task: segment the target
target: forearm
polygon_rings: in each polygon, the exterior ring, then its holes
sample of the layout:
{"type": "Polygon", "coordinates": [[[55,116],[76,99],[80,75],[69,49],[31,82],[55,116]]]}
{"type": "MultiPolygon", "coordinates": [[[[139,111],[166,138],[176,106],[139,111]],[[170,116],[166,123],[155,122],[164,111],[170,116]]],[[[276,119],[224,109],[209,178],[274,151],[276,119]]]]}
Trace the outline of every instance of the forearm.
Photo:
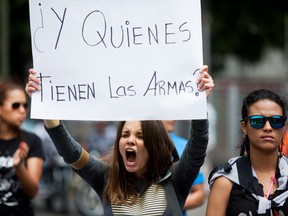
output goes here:
{"type": "MultiPolygon", "coordinates": [[[[188,163],[184,165],[189,168],[191,165],[196,168],[196,167],[200,169],[204,162],[205,156],[206,158],[206,153],[208,142],[208,136],[209,138],[208,131],[208,120],[192,120],[191,123],[190,137],[187,144],[185,153],[183,155],[184,162],[188,163]]],[[[199,171],[197,168],[197,175],[199,171]]]]}
{"type": "Polygon", "coordinates": [[[36,196],[38,192],[40,179],[42,174],[43,160],[39,158],[32,158],[34,159],[29,159],[27,160],[32,160],[33,166],[34,167],[26,167],[22,162],[19,166],[15,167],[16,174],[21,185],[21,187],[24,192],[27,196],[27,197],[31,199],[35,197],[36,196]],[[37,163],[37,164],[34,163],[38,162],[37,163]]]}
{"type": "Polygon", "coordinates": [[[204,203],[205,199],[205,194],[204,185],[202,184],[198,184],[194,186],[192,186],[191,191],[188,196],[185,203],[184,208],[184,209],[189,210],[187,209],[192,209],[200,206],[204,203]]]}
{"type": "Polygon", "coordinates": [[[180,158],[179,162],[175,163],[173,174],[174,183],[173,183],[175,190],[178,193],[179,199],[182,203],[183,200],[183,206],[190,191],[191,187],[197,176],[202,165],[203,165],[206,154],[206,152],[208,141],[208,120],[193,120],[191,123],[191,135],[187,144],[180,158]]]}
{"type": "Polygon", "coordinates": [[[79,169],[85,166],[88,162],[89,157],[88,153],[84,150],[80,144],[74,140],[67,130],[64,124],[57,120],[45,120],[45,123],[46,129],[56,148],[58,153],[64,158],[65,162],[69,164],[74,168],[79,169]]]}

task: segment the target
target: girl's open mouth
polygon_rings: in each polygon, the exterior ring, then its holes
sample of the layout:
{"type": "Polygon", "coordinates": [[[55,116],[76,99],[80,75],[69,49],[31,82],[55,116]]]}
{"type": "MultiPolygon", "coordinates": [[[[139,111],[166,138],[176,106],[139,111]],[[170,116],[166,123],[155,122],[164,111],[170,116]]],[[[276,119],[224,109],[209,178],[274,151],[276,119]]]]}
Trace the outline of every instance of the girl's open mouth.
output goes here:
{"type": "Polygon", "coordinates": [[[136,160],[136,154],[135,150],[131,149],[126,149],[126,158],[128,162],[135,162],[136,160]]]}

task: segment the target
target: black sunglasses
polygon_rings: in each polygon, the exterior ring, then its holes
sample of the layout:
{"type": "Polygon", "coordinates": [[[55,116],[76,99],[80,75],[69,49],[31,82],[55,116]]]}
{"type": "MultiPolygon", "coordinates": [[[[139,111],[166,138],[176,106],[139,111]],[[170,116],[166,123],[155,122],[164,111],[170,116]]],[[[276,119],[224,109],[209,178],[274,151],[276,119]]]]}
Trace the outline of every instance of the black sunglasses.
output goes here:
{"type": "Polygon", "coordinates": [[[28,108],[28,103],[24,103],[16,102],[11,105],[11,106],[13,110],[19,109],[21,105],[23,106],[25,110],[28,108]]]}
{"type": "Polygon", "coordinates": [[[268,120],[270,124],[273,129],[279,129],[284,127],[287,118],[286,116],[276,115],[268,117],[267,117],[260,115],[252,115],[254,116],[249,116],[243,121],[249,120],[251,127],[255,128],[256,129],[262,129],[268,120]]]}

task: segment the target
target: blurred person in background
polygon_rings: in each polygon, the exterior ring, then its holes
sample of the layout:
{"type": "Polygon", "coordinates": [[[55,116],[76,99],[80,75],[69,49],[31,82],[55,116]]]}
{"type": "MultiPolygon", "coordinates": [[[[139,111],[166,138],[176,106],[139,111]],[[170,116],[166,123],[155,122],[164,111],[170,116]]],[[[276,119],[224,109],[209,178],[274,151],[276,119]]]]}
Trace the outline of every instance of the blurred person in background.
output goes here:
{"type": "Polygon", "coordinates": [[[207,208],[206,216],[223,216],[227,215],[231,216],[248,215],[279,216],[288,215],[288,168],[287,159],[282,153],[283,138],[286,126],[285,125],[287,117],[287,102],[277,94],[267,89],[260,89],[251,92],[243,99],[241,127],[244,138],[241,147],[240,156],[232,158],[225,164],[212,171],[209,177],[210,191],[207,208]]]}
{"type": "Polygon", "coordinates": [[[25,119],[26,119],[28,106],[24,89],[21,86],[11,82],[4,83],[0,83],[0,162],[0,216],[33,216],[34,212],[31,200],[33,198],[37,195],[39,184],[42,173],[42,168],[44,160],[44,155],[40,138],[36,135],[20,128],[25,119]]]}
{"type": "MultiPolygon", "coordinates": [[[[204,177],[202,173],[200,172],[199,172],[197,177],[193,183],[191,189],[191,190],[186,200],[183,211],[182,212],[182,216],[186,216],[186,210],[193,209],[200,206],[204,203],[205,199],[204,181],[204,177]]],[[[173,132],[175,127],[176,121],[174,120],[164,120],[162,121],[170,136],[174,144],[178,154],[181,156],[188,141],[188,140],[184,139],[184,138],[177,135],[173,132]]]]}
{"type": "Polygon", "coordinates": [[[92,130],[84,141],[83,143],[83,147],[89,152],[91,152],[96,151],[101,157],[107,155],[107,154],[111,149],[115,141],[117,128],[113,123],[105,121],[98,121],[92,123],[92,130]]]}

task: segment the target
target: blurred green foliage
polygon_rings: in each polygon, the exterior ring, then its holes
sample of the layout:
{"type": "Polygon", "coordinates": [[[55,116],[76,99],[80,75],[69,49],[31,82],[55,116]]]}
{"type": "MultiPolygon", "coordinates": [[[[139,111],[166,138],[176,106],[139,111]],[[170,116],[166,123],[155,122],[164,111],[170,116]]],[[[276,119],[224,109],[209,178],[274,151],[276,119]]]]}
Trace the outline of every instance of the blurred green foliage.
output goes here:
{"type": "Polygon", "coordinates": [[[211,52],[212,66],[215,68],[219,68],[222,66],[224,58],[227,54],[232,54],[239,58],[243,61],[252,62],[258,61],[263,53],[265,47],[274,47],[284,50],[285,44],[285,13],[288,17],[288,0],[226,0],[216,1],[208,0],[212,20],[211,21],[211,52]]]}
{"type": "Polygon", "coordinates": [[[12,79],[18,82],[25,82],[27,78],[28,68],[32,66],[32,54],[30,36],[29,13],[29,0],[14,0],[9,2],[10,6],[10,27],[9,25],[10,31],[10,67],[11,79],[12,79]]]}

